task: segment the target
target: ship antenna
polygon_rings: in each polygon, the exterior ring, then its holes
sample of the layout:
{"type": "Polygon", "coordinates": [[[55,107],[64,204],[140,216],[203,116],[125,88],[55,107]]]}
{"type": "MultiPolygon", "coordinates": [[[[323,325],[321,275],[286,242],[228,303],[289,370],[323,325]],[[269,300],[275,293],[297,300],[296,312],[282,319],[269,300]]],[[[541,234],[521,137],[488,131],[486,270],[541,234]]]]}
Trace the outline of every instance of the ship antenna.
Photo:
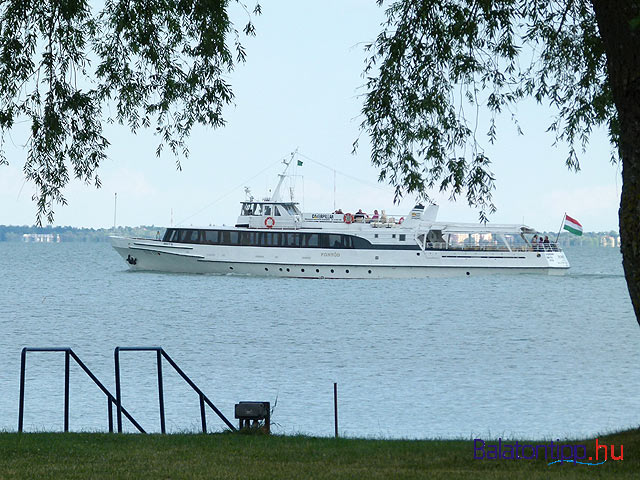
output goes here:
{"type": "Polygon", "coordinates": [[[271,198],[271,201],[276,201],[276,202],[280,201],[280,189],[283,182],[286,177],[286,173],[293,160],[298,153],[297,147],[296,149],[291,155],[289,159],[283,159],[282,162],[285,166],[283,172],[279,176],[280,178],[278,183],[271,198]]]}

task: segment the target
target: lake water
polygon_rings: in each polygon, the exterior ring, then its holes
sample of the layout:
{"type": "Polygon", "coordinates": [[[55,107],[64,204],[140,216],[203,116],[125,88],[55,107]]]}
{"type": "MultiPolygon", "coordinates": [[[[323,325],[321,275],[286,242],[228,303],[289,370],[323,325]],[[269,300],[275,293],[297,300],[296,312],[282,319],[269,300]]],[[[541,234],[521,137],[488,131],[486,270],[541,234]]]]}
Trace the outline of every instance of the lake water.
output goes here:
{"type": "MultiPolygon", "coordinates": [[[[403,438],[577,437],[637,426],[640,407],[640,331],[632,310],[617,249],[573,248],[566,251],[573,268],[565,278],[531,275],[409,280],[308,280],[137,273],[127,271],[125,264],[107,243],[28,244],[0,242],[0,429],[17,430],[20,352],[22,347],[70,346],[114,394],[114,346],[162,346],[233,423],[233,404],[246,400],[277,401],[272,419],[276,433],[333,434],[333,382],[338,382],[340,434],[347,436],[403,438]]],[[[62,430],[64,354],[40,353],[28,355],[24,430],[62,430]]],[[[121,355],[123,404],[148,431],[159,431],[155,353],[125,353],[121,355]]],[[[71,366],[71,430],[107,430],[106,398],[75,365],[71,366]]],[[[168,431],[195,431],[199,430],[199,399],[165,363],[165,399],[168,431]]],[[[210,411],[207,421],[211,432],[225,427],[210,411]]],[[[135,431],[125,420],[125,431],[135,431]]]]}

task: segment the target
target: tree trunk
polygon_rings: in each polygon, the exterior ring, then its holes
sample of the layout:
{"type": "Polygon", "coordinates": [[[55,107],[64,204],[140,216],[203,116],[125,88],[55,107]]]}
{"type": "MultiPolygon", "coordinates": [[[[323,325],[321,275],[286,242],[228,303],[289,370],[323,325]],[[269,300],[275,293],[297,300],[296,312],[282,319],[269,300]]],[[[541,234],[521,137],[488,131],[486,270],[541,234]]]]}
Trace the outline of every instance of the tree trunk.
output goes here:
{"type": "Polygon", "coordinates": [[[622,161],[622,190],[619,217],[622,256],[625,275],[636,318],[640,325],[640,25],[632,27],[632,20],[640,21],[640,0],[592,0],[601,37],[606,51],[608,76],[619,118],[620,128],[619,155],[622,161]]]}

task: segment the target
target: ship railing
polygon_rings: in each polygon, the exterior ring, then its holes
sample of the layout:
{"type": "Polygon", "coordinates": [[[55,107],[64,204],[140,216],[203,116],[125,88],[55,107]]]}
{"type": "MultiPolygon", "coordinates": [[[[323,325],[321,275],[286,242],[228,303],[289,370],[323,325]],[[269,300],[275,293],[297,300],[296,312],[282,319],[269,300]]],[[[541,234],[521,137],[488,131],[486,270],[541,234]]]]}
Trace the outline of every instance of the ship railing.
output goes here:
{"type": "Polygon", "coordinates": [[[474,251],[487,251],[510,252],[561,252],[562,250],[558,244],[554,243],[547,243],[531,245],[520,245],[508,247],[504,245],[496,244],[479,245],[479,244],[470,245],[456,244],[448,244],[445,242],[427,242],[425,245],[425,250],[451,250],[474,251]]]}
{"type": "Polygon", "coordinates": [[[532,244],[525,247],[523,251],[549,252],[561,252],[562,250],[559,244],[555,243],[539,243],[537,244],[532,244]]]}
{"type": "Polygon", "coordinates": [[[305,214],[302,220],[306,222],[329,223],[345,223],[345,215],[350,214],[351,216],[351,223],[364,223],[369,224],[374,228],[389,228],[401,225],[404,218],[402,215],[396,216],[388,216],[383,219],[379,217],[374,218],[370,217],[363,217],[354,213],[339,213],[341,214],[305,214]]]}

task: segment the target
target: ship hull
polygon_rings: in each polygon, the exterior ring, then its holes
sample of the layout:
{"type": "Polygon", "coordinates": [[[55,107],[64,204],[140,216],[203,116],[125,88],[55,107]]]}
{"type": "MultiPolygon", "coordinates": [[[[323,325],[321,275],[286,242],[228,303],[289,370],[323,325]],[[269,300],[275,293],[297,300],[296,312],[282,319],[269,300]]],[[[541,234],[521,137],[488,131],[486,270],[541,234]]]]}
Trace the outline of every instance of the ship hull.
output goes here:
{"type": "Polygon", "coordinates": [[[113,247],[125,260],[131,270],[181,273],[329,279],[402,278],[418,278],[527,273],[550,275],[564,275],[570,266],[562,251],[528,251],[524,252],[451,250],[340,250],[309,248],[273,248],[242,246],[204,245],[189,245],[142,239],[111,237],[113,247]]]}

